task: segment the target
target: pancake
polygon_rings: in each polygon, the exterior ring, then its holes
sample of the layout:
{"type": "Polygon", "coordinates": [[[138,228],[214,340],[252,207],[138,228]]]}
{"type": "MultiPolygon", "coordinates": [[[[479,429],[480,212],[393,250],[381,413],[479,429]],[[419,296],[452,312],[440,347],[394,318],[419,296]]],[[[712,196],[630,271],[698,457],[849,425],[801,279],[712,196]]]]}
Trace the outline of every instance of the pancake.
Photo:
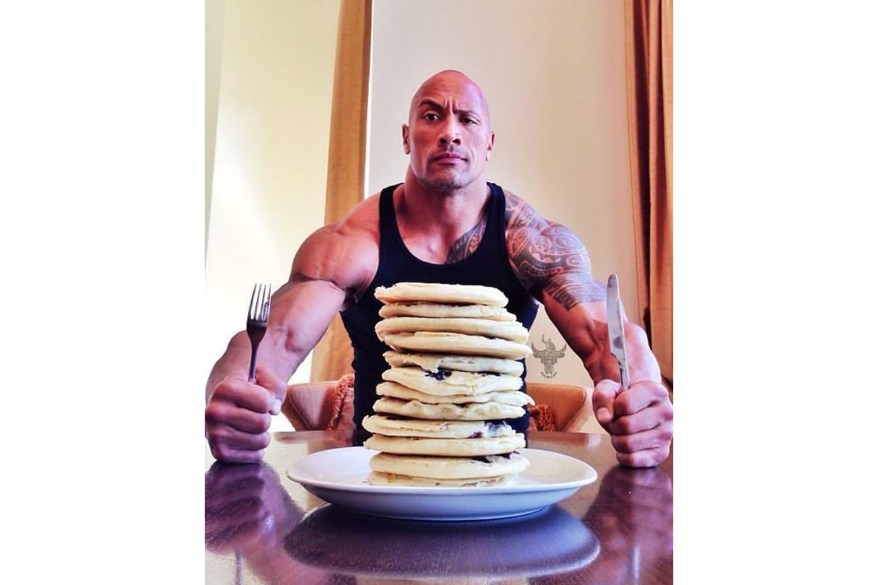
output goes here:
{"type": "Polygon", "coordinates": [[[443,404],[447,403],[456,404],[495,402],[516,406],[535,405],[533,399],[524,392],[517,390],[491,392],[475,395],[436,395],[424,393],[393,382],[383,382],[376,387],[376,394],[404,400],[413,400],[428,404],[443,404]]]}
{"type": "Polygon", "coordinates": [[[515,485],[518,474],[511,474],[494,477],[481,478],[449,479],[418,477],[373,471],[368,475],[368,482],[373,485],[395,486],[430,487],[486,487],[515,485]]]}
{"type": "Polygon", "coordinates": [[[461,439],[470,438],[515,436],[515,431],[511,426],[504,422],[474,421],[437,421],[417,419],[410,419],[378,415],[369,415],[364,418],[363,423],[364,428],[372,433],[388,436],[424,437],[461,439]]]}
{"type": "Polygon", "coordinates": [[[522,375],[524,367],[521,362],[509,359],[473,356],[433,354],[421,353],[402,353],[395,351],[386,351],[384,355],[385,361],[394,367],[415,366],[427,371],[438,372],[440,369],[483,373],[497,373],[518,376],[522,375]]]}
{"type": "Polygon", "coordinates": [[[388,333],[383,340],[390,347],[398,351],[404,350],[418,352],[484,356],[516,360],[532,356],[532,350],[528,345],[503,339],[489,338],[482,336],[443,332],[401,332],[399,333],[388,333]]]}
{"type": "Polygon", "coordinates": [[[375,326],[376,335],[383,341],[387,333],[408,332],[425,332],[429,331],[457,333],[503,339],[523,344],[528,338],[528,330],[520,323],[516,321],[496,321],[488,319],[462,318],[397,317],[381,319],[375,326]]]}
{"type": "Polygon", "coordinates": [[[509,299],[497,288],[474,285],[406,282],[387,287],[376,287],[375,297],[385,305],[379,310],[380,321],[374,326],[378,338],[394,350],[383,354],[390,368],[383,372],[373,409],[376,414],[365,417],[362,426],[373,435],[364,442],[365,447],[379,452],[371,458],[369,482],[375,485],[439,486],[449,487],[509,484],[530,463],[516,451],[526,446],[525,436],[501,420],[526,416],[525,406],[534,401],[521,390],[524,365],[520,361],[534,353],[526,343],[529,331],[505,308],[509,299]]]}
{"type": "Polygon", "coordinates": [[[382,377],[386,381],[395,382],[423,393],[438,395],[474,395],[492,392],[511,390],[518,390],[523,384],[521,377],[497,374],[487,374],[441,370],[436,373],[426,371],[416,367],[391,367],[383,372],[382,377]]]}
{"type": "Polygon", "coordinates": [[[496,402],[457,404],[430,404],[412,400],[403,400],[395,398],[382,397],[375,401],[373,408],[376,413],[395,415],[420,419],[457,421],[462,420],[474,421],[519,418],[525,415],[525,408],[496,402]]]}
{"type": "Polygon", "coordinates": [[[521,453],[514,452],[506,455],[485,456],[476,458],[464,457],[446,457],[403,455],[384,453],[377,453],[369,459],[369,468],[373,471],[411,476],[444,479],[489,478],[520,472],[528,467],[529,461],[521,453]]]}
{"type": "Polygon", "coordinates": [[[517,433],[510,436],[497,437],[461,438],[404,437],[375,434],[364,441],[364,447],[387,453],[409,455],[462,456],[468,457],[506,454],[518,449],[525,447],[526,443],[523,433],[517,433]]]}
{"type": "Polygon", "coordinates": [[[455,318],[464,318],[487,319],[505,322],[516,320],[516,316],[503,307],[469,304],[471,305],[460,305],[429,303],[393,303],[381,306],[379,316],[383,318],[402,317],[455,318]]]}
{"type": "Polygon", "coordinates": [[[391,303],[400,303],[423,302],[462,304],[475,304],[491,306],[504,307],[508,304],[508,299],[499,289],[478,285],[467,285],[436,283],[400,282],[388,288],[381,286],[377,287],[374,294],[377,299],[386,304],[391,303]]]}

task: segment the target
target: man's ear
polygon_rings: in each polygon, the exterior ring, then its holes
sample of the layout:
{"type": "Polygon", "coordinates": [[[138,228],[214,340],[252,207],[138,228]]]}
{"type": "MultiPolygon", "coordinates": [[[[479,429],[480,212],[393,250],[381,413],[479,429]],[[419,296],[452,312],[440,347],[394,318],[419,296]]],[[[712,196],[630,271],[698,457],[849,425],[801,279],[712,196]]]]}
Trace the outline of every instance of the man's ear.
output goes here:
{"type": "Polygon", "coordinates": [[[402,131],[403,145],[404,151],[406,155],[410,154],[409,135],[409,126],[406,124],[402,124],[402,131]]]}
{"type": "Polygon", "coordinates": [[[486,156],[486,160],[489,160],[493,149],[495,135],[493,131],[490,131],[489,138],[487,144],[486,156]]]}

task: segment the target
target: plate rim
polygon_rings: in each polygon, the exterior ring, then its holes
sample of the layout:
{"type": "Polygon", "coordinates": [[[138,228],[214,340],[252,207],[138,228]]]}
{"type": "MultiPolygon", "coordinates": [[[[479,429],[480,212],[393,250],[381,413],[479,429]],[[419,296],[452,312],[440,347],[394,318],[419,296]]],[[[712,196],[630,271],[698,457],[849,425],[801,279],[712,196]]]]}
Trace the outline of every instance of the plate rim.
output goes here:
{"type": "MultiPolygon", "coordinates": [[[[343,450],[349,453],[375,453],[379,451],[361,446],[349,446],[323,450],[308,454],[296,460],[285,471],[287,478],[300,484],[304,487],[379,495],[388,494],[431,495],[473,495],[534,493],[548,491],[559,491],[583,487],[596,481],[598,474],[594,467],[582,460],[562,453],[542,449],[524,448],[517,450],[526,456],[551,457],[563,461],[573,462],[580,467],[584,475],[580,479],[563,482],[528,484],[524,485],[452,487],[444,486],[379,486],[368,484],[352,484],[318,479],[303,473],[295,474],[293,469],[303,461],[311,457],[321,456],[326,457],[329,452],[337,452],[343,450]]],[[[526,469],[523,473],[528,474],[526,469]]]]}

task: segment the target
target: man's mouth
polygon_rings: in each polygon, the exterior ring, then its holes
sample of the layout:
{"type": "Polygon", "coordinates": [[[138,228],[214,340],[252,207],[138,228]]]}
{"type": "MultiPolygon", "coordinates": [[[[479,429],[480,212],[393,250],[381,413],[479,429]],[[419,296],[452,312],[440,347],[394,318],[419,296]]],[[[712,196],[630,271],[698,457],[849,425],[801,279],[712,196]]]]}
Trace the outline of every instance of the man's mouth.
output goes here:
{"type": "Polygon", "coordinates": [[[431,162],[444,163],[448,164],[466,160],[464,156],[460,154],[452,152],[442,152],[432,157],[431,162]]]}

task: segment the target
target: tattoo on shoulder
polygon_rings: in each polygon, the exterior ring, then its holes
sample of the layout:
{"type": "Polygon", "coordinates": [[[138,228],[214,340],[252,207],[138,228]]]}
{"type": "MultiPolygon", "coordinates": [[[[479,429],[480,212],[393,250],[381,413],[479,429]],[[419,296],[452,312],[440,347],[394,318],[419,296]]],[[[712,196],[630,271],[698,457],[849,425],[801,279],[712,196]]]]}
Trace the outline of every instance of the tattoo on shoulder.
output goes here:
{"type": "Polygon", "coordinates": [[[508,196],[506,213],[507,223],[507,245],[512,263],[523,286],[538,298],[544,295],[549,296],[568,311],[579,303],[605,300],[605,285],[593,278],[587,250],[573,232],[561,224],[549,221],[539,216],[533,208],[515,196],[508,196]]]}
{"type": "Polygon", "coordinates": [[[477,225],[453,242],[449,250],[445,263],[449,264],[458,262],[466,258],[475,252],[483,238],[486,226],[486,218],[483,217],[477,225]]]}

